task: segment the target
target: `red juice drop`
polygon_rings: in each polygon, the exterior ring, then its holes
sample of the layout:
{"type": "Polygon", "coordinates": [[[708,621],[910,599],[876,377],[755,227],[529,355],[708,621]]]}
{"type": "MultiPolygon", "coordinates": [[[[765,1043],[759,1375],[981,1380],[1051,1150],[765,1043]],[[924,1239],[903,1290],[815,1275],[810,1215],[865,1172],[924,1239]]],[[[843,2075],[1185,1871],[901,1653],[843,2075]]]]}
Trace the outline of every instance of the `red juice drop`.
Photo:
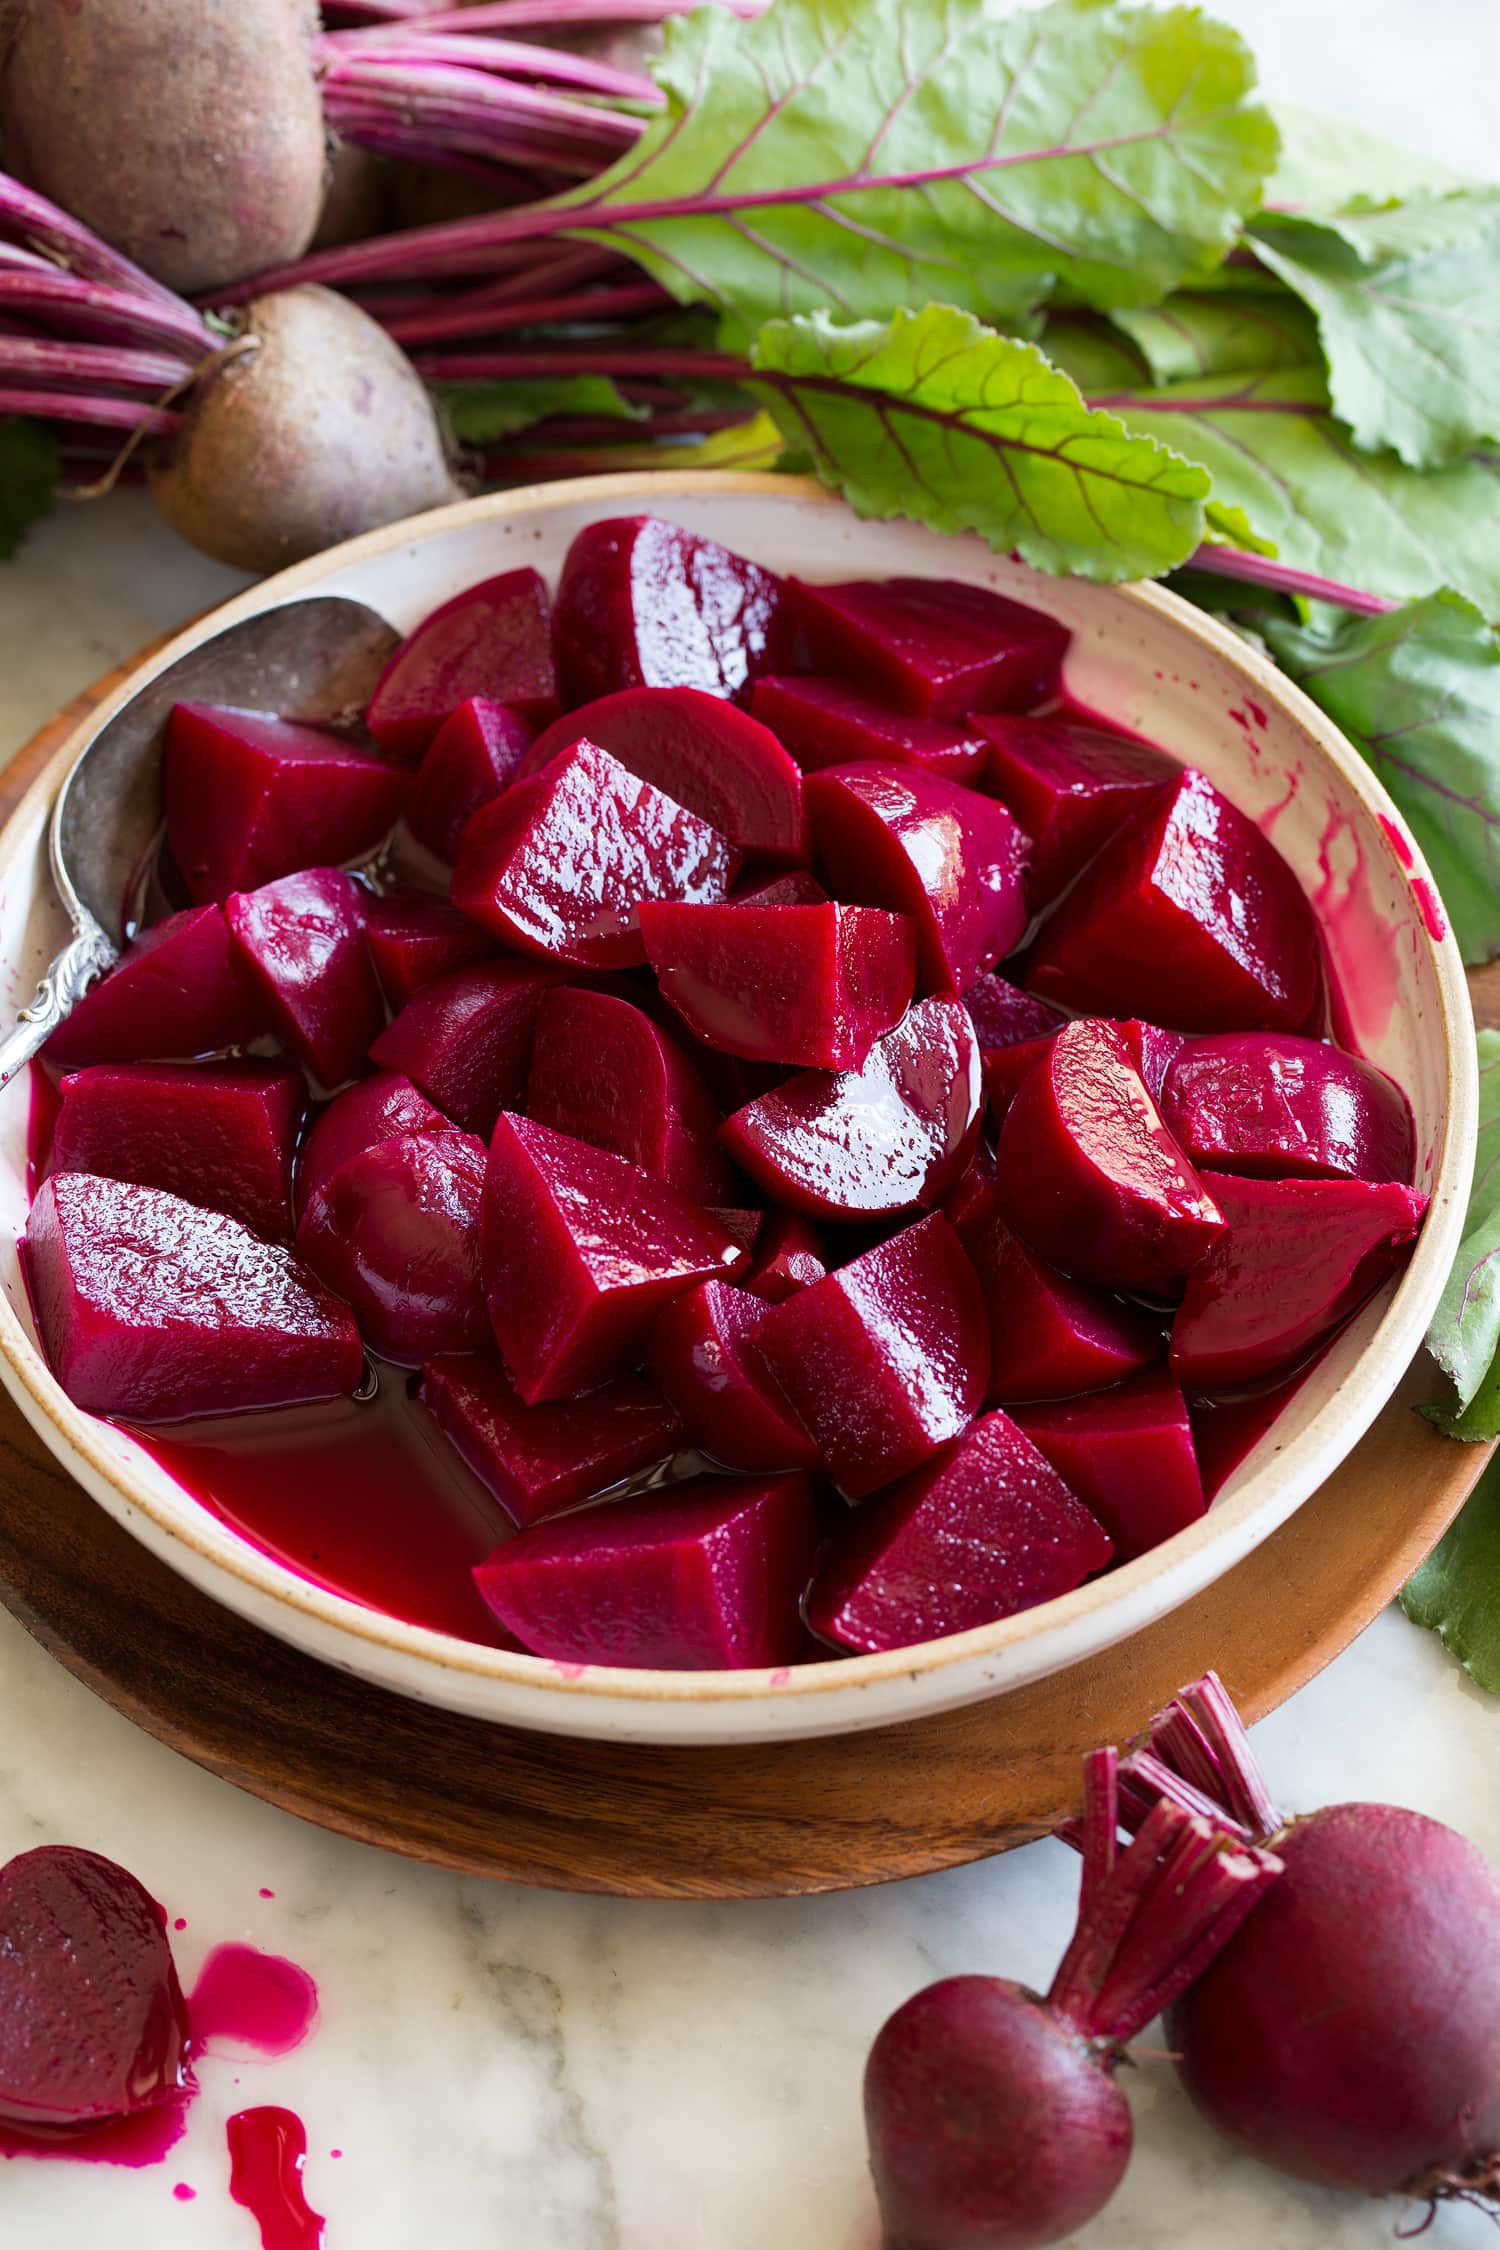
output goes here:
{"type": "Polygon", "coordinates": [[[226,2129],[231,2162],[230,2192],[233,2200],[250,2211],[259,2226],[262,2250],[319,2250],[324,2241],[324,2220],[307,2206],[302,2176],[306,2153],[306,2131],[299,2116],[279,2107],[259,2107],[230,2116],[226,2129]]]}
{"type": "Polygon", "coordinates": [[[188,2004],[195,2053],[213,2052],[269,2058],[289,2053],[308,2036],[317,2018],[317,1986],[309,1974],[291,1961],[242,1944],[230,1943],[215,1947],[206,1958],[188,2004]]]}

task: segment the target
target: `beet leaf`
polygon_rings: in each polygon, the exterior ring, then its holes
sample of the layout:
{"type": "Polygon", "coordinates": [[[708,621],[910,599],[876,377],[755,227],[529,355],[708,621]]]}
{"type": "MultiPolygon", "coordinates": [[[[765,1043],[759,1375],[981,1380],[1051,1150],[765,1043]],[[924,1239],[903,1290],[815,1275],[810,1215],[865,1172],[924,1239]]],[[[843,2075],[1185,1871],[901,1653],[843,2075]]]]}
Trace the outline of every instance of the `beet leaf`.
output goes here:
{"type": "Polygon", "coordinates": [[[50,511],[59,478],[58,450],[52,435],[33,421],[22,418],[0,419],[0,560],[13,557],[30,527],[50,511]]]}
{"type": "Polygon", "coordinates": [[[1500,1694],[1500,1463],[1488,1469],[1456,1520],[1401,1594],[1402,1608],[1414,1623],[1434,1632],[1480,1687],[1493,1695],[1500,1694]]]}

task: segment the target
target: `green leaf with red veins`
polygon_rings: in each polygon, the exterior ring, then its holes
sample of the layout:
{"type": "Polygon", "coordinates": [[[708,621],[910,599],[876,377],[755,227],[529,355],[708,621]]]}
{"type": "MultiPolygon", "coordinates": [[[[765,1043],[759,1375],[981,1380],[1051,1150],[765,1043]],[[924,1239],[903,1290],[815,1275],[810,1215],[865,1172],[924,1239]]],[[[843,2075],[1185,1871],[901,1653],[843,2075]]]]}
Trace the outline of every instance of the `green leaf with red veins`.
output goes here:
{"type": "Polygon", "coordinates": [[[1443,1644],[1484,1691],[1500,1695],[1500,1465],[1489,1468],[1459,1516],[1401,1594],[1402,1608],[1414,1623],[1437,1633],[1443,1644]]]}
{"type": "Polygon", "coordinates": [[[1500,1387],[1495,1378],[1495,1364],[1500,1343],[1500,1034],[1488,1030],[1478,1033],[1480,1123],[1475,1171],[1461,1247],[1426,1338],[1427,1348],[1454,1385],[1457,1408],[1429,1407],[1423,1411],[1453,1434],[1477,1440],[1500,1436],[1500,1387]]]}
{"type": "Polygon", "coordinates": [[[14,556],[32,525],[50,512],[59,478],[58,449],[52,436],[35,422],[22,418],[0,421],[0,560],[14,556]]]}

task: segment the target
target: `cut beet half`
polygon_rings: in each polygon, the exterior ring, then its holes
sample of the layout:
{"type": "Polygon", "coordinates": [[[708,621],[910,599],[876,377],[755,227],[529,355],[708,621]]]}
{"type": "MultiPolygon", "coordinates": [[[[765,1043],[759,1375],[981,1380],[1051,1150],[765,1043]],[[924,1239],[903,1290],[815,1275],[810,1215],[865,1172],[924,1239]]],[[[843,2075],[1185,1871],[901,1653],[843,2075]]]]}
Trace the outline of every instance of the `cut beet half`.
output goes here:
{"type": "Polygon", "coordinates": [[[559,583],[554,638],[563,706],[570,709],[630,688],[695,688],[714,696],[741,699],[762,671],[777,669],[786,639],[781,580],[759,566],[662,518],[635,516],[600,521],[579,531],[570,548],[559,583]]]}
{"type": "Polygon", "coordinates": [[[744,1288],[769,1303],[776,1303],[824,1278],[829,1262],[823,1241],[810,1222],[794,1212],[773,1208],[765,1212],[752,1238],[750,1264],[739,1279],[744,1288]]]}
{"type": "Polygon", "coordinates": [[[818,905],[828,902],[828,892],[807,870],[795,869],[762,880],[753,878],[741,882],[731,893],[727,903],[757,907],[818,905]]]}
{"type": "Polygon", "coordinates": [[[477,1136],[451,1131],[384,1138],[343,1163],[307,1206],[297,1230],[297,1248],[305,1263],[351,1305],[368,1348],[386,1359],[411,1367],[438,1353],[478,1348],[489,1336],[479,1258],[479,1226],[486,1167],[485,1145],[477,1136]]]}
{"type": "Polygon", "coordinates": [[[247,967],[263,993],[272,1024],[291,1053],[324,1088],[335,1089],[363,1069],[369,1049],[387,1019],[384,1003],[364,934],[364,894],[346,873],[323,867],[286,876],[253,892],[232,895],[224,910],[230,933],[247,967]]]}
{"type": "Polygon", "coordinates": [[[615,1485],[670,1461],[686,1434],[677,1413],[650,1385],[630,1374],[576,1399],[528,1407],[518,1399],[493,1352],[436,1357],[423,1369],[418,1395],[458,1453],[518,1525],[529,1525],[579,1505],[615,1485]]]}
{"type": "Polygon", "coordinates": [[[221,907],[203,906],[172,915],[143,932],[126,950],[115,968],[85,993],[46,1044],[47,1059],[61,1067],[93,1062],[128,1062],[158,1057],[187,1058],[242,1044],[267,1031],[270,1011],[232,943],[221,907]]]}
{"type": "Polygon", "coordinates": [[[1050,1052],[1054,1034],[990,1050],[982,1056],[983,1077],[991,1117],[997,1127],[1001,1126],[1021,1086],[1030,1073],[1050,1052]]]}
{"type": "Polygon", "coordinates": [[[1108,1391],[1073,1400],[1016,1407],[1014,1418],[1114,1540],[1117,1562],[1126,1563],[1201,1518],[1206,1505],[1187,1412],[1181,1391],[1165,1369],[1151,1369],[1108,1391]]]}
{"type": "Polygon", "coordinates": [[[24,1244],[26,1277],[40,1335],[52,1370],[74,1404],[93,1412],[154,1422],[348,1395],[358,1387],[364,1366],[360,1336],[348,1308],[283,1248],[261,1242],[237,1221],[160,1190],[74,1173],[60,1173],[45,1180],[30,1210],[24,1244]]]}
{"type": "Polygon", "coordinates": [[[565,986],[546,993],[539,1008],[524,1108],[532,1120],[623,1157],[700,1204],[721,1204],[734,1192],[730,1167],[717,1142],[719,1111],[708,1087],[679,1045],[627,999],[565,986]]]}
{"type": "Polygon", "coordinates": [[[1021,1084],[1005,1115],[997,1149],[997,1195],[1004,1216],[1025,1243],[1062,1271],[1109,1288],[1168,1298],[1177,1293],[1188,1270],[1209,1251],[1224,1228],[1215,1202],[1164,1125],[1116,1027],[1098,1019],[1078,1019],[1059,1032],[1021,1084]]]}
{"type": "Polygon", "coordinates": [[[378,1073],[347,1088],[322,1111],[305,1139],[296,1166],[296,1201],[299,1217],[344,1163],[381,1141],[411,1134],[452,1132],[454,1122],[433,1106],[409,1079],[397,1073],[378,1073]]]}
{"type": "Polygon", "coordinates": [[[1014,1422],[998,1411],[979,1420],[937,1459],[858,1509],[822,1559],[806,1601],[806,1617],[814,1633],[837,1646],[863,1654],[908,1647],[991,1623],[1071,1591],[1109,1564],[1114,1549],[1106,1531],[1014,1422]]]}
{"type": "Polygon", "coordinates": [[[565,1397],[617,1374],[634,1358],[652,1319],[670,1299],[700,1280],[726,1277],[746,1261],[744,1249],[713,1215],[631,1163],[525,1118],[502,1113],[491,1142],[484,1208],[483,1257],[493,1329],[515,1387],[526,1404],[565,1397]]]}
{"type": "Polygon", "coordinates": [[[738,1111],[720,1128],[723,1146],[768,1194],[807,1214],[823,1218],[874,1218],[937,1203],[967,1167],[979,1136],[982,1096],[979,1054],[971,1023],[960,1001],[940,995],[914,1005],[897,1028],[877,1043],[858,1072],[801,1072],[738,1111]]]}
{"type": "Polygon", "coordinates": [[[963,1430],[982,1401],[989,1356],[988,1326],[977,1278],[947,1219],[936,1213],[768,1310],[755,1345],[834,1478],[850,1498],[859,1498],[908,1473],[963,1430]]]}
{"type": "Polygon", "coordinates": [[[897,578],[817,586],[791,581],[794,612],[817,666],[866,685],[877,681],[906,712],[954,716],[977,709],[1025,708],[1056,694],[1070,633],[1056,620],[984,588],[942,579],[897,578]]]}
{"type": "Polygon", "coordinates": [[[756,684],[752,699],[753,714],[774,732],[803,771],[856,762],[912,763],[960,783],[974,781],[984,768],[989,747],[983,735],[967,721],[911,715],[867,695],[835,676],[767,677],[756,684]]]}
{"type": "Polygon", "coordinates": [[[983,1056],[1010,1046],[1047,1039],[1068,1021],[1065,1013],[995,974],[986,974],[964,989],[962,998],[972,1020],[983,1056]]]}
{"type": "Polygon", "coordinates": [[[516,710],[485,697],[473,696],[463,701],[444,721],[426,751],[411,784],[405,807],[406,825],[417,841],[449,865],[455,859],[463,830],[476,810],[502,793],[519,772],[534,730],[516,710]]]}
{"type": "Polygon", "coordinates": [[[368,900],[365,909],[366,939],[383,992],[393,1010],[398,1010],[419,990],[440,977],[494,954],[494,940],[447,902],[417,891],[368,900]]]}
{"type": "Polygon", "coordinates": [[[531,961],[496,960],[453,972],[420,989],[374,1042],[370,1059],[384,1069],[405,1074],[455,1125],[487,1136],[502,1109],[522,1106],[541,999],[557,985],[559,971],[531,961]]]}
{"type": "Polygon", "coordinates": [[[860,1069],[875,1042],[899,1023],[911,999],[915,975],[914,931],[910,918],[877,909],[831,903],[802,906],[645,904],[639,917],[642,937],[663,996],[697,1037],[716,1049],[752,1060],[839,1071],[860,1069]]]}
{"type": "Polygon", "coordinates": [[[1415,1139],[1411,1110],[1402,1091],[1376,1067],[1327,1044],[1286,1034],[1244,1033],[1182,1041],[1165,1081],[1162,1104],[1164,1118],[1194,1162],[1215,1170],[1261,1177],[1341,1177],[1408,1184],[1414,1175],[1415,1139]]]}
{"type": "Polygon", "coordinates": [[[1163,1329],[1140,1308],[1068,1277],[1047,1264],[1018,1239],[991,1203],[960,1224],[960,1237],[980,1279],[990,1320],[991,1356],[987,1400],[993,1404],[1055,1399],[1107,1388],[1161,1358],[1166,1350],[1163,1329]]]}
{"type": "Polygon", "coordinates": [[[451,890],[456,905],[509,946],[562,961],[604,970],[643,965],[646,955],[639,928],[639,907],[649,899],[715,902],[725,897],[739,864],[739,855],[716,829],[632,773],[602,749],[583,740],[555,759],[546,772],[514,787],[470,821],[461,845],[451,890]]]}
{"type": "Polygon", "coordinates": [[[972,724],[984,734],[990,747],[984,783],[1007,806],[1034,843],[1027,888],[1034,909],[1052,901],[1130,816],[1182,770],[1167,754],[1142,741],[1058,719],[991,714],[976,716],[972,724]]]}
{"type": "Polygon", "coordinates": [[[752,1348],[767,1312],[766,1302],[732,1285],[710,1280],[678,1298],[659,1315],[650,1338],[650,1368],[656,1383],[676,1408],[695,1444],[714,1462],[745,1472],[786,1470],[816,1465],[818,1449],[787,1409],[786,1402],[752,1348]]]}
{"type": "Polygon", "coordinates": [[[522,568],[478,583],[435,611],[396,650],[376,686],[366,719],[380,746],[409,765],[416,763],[448,717],[466,700],[477,697],[509,706],[534,725],[545,724],[557,711],[547,591],[539,572],[522,568]]]}
{"type": "Polygon", "coordinates": [[[1348,1320],[1408,1260],[1429,1198],[1401,1185],[1350,1180],[1256,1180],[1209,1173],[1203,1179],[1227,1221],[1222,1239],[1191,1276],[1173,1328],[1170,1362],[1181,1383],[1203,1390],[1236,1387],[1291,1368],[1348,1320]]]}

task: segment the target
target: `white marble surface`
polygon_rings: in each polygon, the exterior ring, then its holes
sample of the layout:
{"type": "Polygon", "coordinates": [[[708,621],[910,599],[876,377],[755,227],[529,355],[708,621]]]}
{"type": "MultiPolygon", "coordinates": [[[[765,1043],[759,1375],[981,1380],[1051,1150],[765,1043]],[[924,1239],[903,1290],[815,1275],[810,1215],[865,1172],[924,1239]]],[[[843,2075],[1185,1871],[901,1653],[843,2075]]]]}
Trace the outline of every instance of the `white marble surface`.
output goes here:
{"type": "MultiPolygon", "coordinates": [[[[332,2250],[875,2250],[857,2102],[863,2052],[884,2014],[920,1983],[953,1970],[991,1969],[1045,1984],[1067,1930],[1077,1876],[1070,1856],[1050,1843],[977,1868],[841,1899],[712,1907],[579,1900],[455,1879],[329,1837],[236,1793],[129,1729],[0,1616],[0,1859],[43,1840],[69,1840],[113,1853],[188,1922],[178,1946],[187,1976],[210,1944],[235,1936],[295,1956],[321,1983],[322,2023],[305,2048],[275,2064],[208,2063],[189,2135],[161,2170],[133,2173],[18,2160],[0,2164],[0,2240],[26,2250],[255,2250],[255,2225],[228,2200],[223,2117],[254,2101],[284,2102],[308,2120],[310,2200],[327,2215],[332,2250]]],[[[1500,1708],[1470,1689],[1433,1642],[1392,1613],[1259,1735],[1278,1795],[1293,1808],[1361,1793],[1407,1803],[1457,1824],[1500,1859],[1500,1708]]],[[[1481,0],[1221,0],[1256,43],[1272,88],[1419,142],[1453,163],[1495,171],[1493,92],[1500,79],[1500,7],[1481,0]]],[[[0,578],[0,753],[114,657],[229,590],[236,581],[172,544],[137,495],[59,515],[0,578]]],[[[1349,2250],[1392,2239],[1385,2209],[1309,2193],[1233,2157],[1184,2109],[1165,2062],[1146,2058],[1129,2079],[1139,2146],[1123,2191],[1082,2239],[1096,2250],[1349,2250]]],[[[1477,2214],[1445,2213],[1425,2240],[1437,2250],[1489,2243],[1491,2228],[1477,2214]]]]}

